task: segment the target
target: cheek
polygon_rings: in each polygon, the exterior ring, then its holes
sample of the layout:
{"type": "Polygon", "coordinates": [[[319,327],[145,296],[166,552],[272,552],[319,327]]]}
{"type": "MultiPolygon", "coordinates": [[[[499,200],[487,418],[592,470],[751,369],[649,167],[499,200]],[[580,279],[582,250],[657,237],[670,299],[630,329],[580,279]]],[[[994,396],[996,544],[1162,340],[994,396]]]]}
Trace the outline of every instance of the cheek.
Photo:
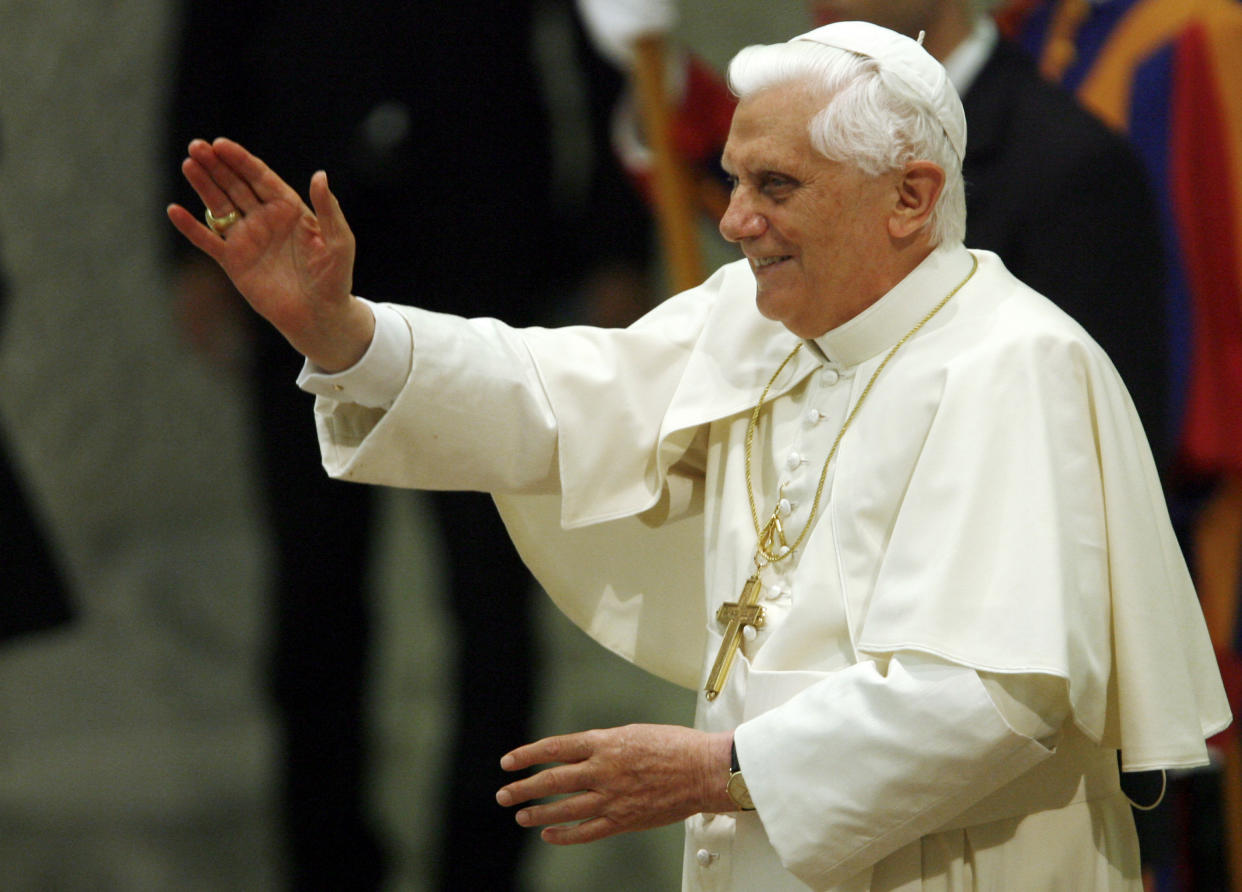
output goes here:
{"type": "Polygon", "coordinates": [[[808,279],[813,282],[826,282],[838,277],[841,271],[853,265],[857,246],[851,238],[820,238],[806,246],[801,258],[803,268],[808,279]]]}

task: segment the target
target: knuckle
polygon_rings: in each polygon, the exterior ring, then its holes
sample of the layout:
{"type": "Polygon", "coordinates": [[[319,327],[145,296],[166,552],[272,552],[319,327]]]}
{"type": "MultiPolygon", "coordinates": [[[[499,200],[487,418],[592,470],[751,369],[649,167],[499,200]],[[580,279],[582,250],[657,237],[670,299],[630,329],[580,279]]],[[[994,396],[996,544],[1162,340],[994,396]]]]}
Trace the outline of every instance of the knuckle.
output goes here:
{"type": "Polygon", "coordinates": [[[546,740],[546,754],[549,759],[553,761],[562,761],[566,751],[565,740],[561,737],[553,737],[546,740]]]}
{"type": "Polygon", "coordinates": [[[544,775],[547,782],[548,792],[553,793],[563,793],[572,791],[577,785],[573,771],[562,764],[545,770],[544,775]]]}

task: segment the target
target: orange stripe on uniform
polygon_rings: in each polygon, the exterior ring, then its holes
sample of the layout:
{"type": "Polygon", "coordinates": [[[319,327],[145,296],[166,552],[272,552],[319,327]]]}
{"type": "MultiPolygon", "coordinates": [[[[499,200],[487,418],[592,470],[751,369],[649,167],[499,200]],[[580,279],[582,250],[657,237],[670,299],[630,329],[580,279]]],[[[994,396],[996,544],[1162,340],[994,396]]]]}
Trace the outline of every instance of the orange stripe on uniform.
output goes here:
{"type": "Polygon", "coordinates": [[[1144,0],[1132,7],[1115,25],[1107,41],[1098,53],[1085,80],[1079,86],[1077,94],[1082,103],[1115,129],[1126,131],[1128,127],[1133,71],[1160,46],[1170,41],[1200,7],[1216,0],[1144,0]]]}

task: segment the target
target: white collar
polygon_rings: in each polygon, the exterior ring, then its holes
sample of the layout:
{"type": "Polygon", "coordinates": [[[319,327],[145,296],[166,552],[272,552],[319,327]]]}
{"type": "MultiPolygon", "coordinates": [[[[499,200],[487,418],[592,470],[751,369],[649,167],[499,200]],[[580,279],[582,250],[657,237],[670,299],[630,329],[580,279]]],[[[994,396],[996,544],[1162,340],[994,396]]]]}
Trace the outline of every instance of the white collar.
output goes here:
{"type": "Polygon", "coordinates": [[[864,311],[843,324],[814,339],[813,343],[828,360],[843,367],[854,366],[890,348],[936,306],[968,273],[972,265],[971,253],[958,241],[951,245],[938,247],[892,289],[864,311]]]}

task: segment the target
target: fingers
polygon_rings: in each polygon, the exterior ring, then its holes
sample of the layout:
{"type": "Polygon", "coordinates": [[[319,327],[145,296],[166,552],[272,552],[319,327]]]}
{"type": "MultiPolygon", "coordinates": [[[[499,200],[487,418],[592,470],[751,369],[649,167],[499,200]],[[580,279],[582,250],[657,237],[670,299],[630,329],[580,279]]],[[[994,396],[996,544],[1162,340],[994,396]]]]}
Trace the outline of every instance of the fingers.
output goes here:
{"type": "MultiPolygon", "coordinates": [[[[235,211],[244,217],[258,212],[266,206],[292,208],[294,212],[310,216],[312,212],[295,191],[258,158],[237,143],[226,138],[218,138],[211,142],[196,138],[188,145],[188,156],[182,163],[183,174],[202,200],[211,217],[226,222],[235,211]]],[[[326,174],[320,170],[312,179],[311,190],[316,222],[325,241],[352,258],[354,249],[352,233],[337,200],[328,187],[326,174]]],[[[221,237],[225,226],[209,225],[221,237]]]]}
{"type": "Polygon", "coordinates": [[[191,156],[182,161],[182,172],[186,179],[202,201],[205,207],[211,210],[212,214],[220,219],[236,208],[228,194],[220,187],[207,169],[200,161],[191,156]]]}
{"type": "Polygon", "coordinates": [[[591,790],[551,802],[521,809],[514,816],[517,823],[524,827],[545,827],[540,837],[551,844],[568,845],[590,842],[623,832],[626,828],[604,813],[610,801],[606,795],[591,790]]]}
{"type": "MultiPolygon", "coordinates": [[[[235,177],[240,184],[261,203],[279,200],[289,200],[300,201],[295,190],[286,183],[260,159],[232,140],[220,136],[210,144],[216,157],[222,161],[227,173],[222,170],[222,175],[235,177]]],[[[242,204],[243,212],[247,208],[242,204]]]]}
{"type": "Polygon", "coordinates": [[[620,833],[673,823],[715,804],[700,789],[708,764],[714,772],[717,762],[727,766],[729,734],[712,735],[679,726],[633,725],[547,738],[511,751],[501,759],[501,768],[511,771],[538,766],[549,766],[503,787],[495,796],[501,806],[521,805],[514,818],[524,827],[543,826],[542,838],[551,844],[566,845],[588,842],[620,833]],[[709,745],[718,736],[724,744],[723,762],[709,745]]]}
{"type": "Polygon", "coordinates": [[[524,827],[532,827],[581,821],[601,816],[607,799],[601,794],[589,791],[554,801],[524,808],[518,811],[514,816],[517,823],[524,827]]]}
{"type": "MultiPolygon", "coordinates": [[[[551,796],[583,792],[591,786],[591,778],[585,762],[593,753],[586,734],[573,734],[546,738],[518,748],[501,758],[501,767],[507,771],[515,771],[550,763],[560,763],[507,785],[496,793],[497,803],[507,807],[551,796]]],[[[583,797],[576,796],[554,805],[549,804],[524,810],[517,815],[519,823],[529,826],[593,816],[594,811],[565,818],[566,810],[575,807],[567,804],[577,802],[583,797]],[[547,814],[562,815],[558,817],[543,818],[547,814]]]]}
{"type": "Polygon", "coordinates": [[[322,236],[328,244],[333,246],[346,245],[352,250],[353,236],[337,199],[330,189],[326,173],[322,170],[315,173],[312,178],[309,192],[313,208],[318,220],[322,236]]]}
{"type": "Polygon", "coordinates": [[[496,794],[497,802],[503,806],[511,806],[551,796],[582,792],[592,786],[593,777],[581,762],[571,765],[557,765],[505,786],[496,794]]]}
{"type": "Polygon", "coordinates": [[[224,217],[235,208],[245,215],[265,203],[281,200],[304,207],[296,191],[291,188],[264,163],[237,143],[225,138],[218,138],[211,142],[196,138],[189,144],[187,161],[183,163],[183,172],[215,217],[224,217]]]}
{"type": "Polygon", "coordinates": [[[166,212],[169,219],[177,230],[195,246],[217,262],[221,262],[221,257],[225,242],[216,234],[203,225],[199,218],[192,214],[180,205],[172,204],[167,207],[166,212]]]}
{"type": "Polygon", "coordinates": [[[223,216],[236,209],[246,214],[258,207],[261,201],[251,187],[216,151],[215,144],[197,138],[189,144],[187,162],[183,162],[183,173],[215,216],[223,216]]]}
{"type": "Polygon", "coordinates": [[[563,826],[547,827],[541,831],[541,839],[549,844],[558,845],[573,845],[593,842],[623,832],[614,821],[604,817],[596,817],[571,826],[563,826]]]}
{"type": "Polygon", "coordinates": [[[590,757],[593,751],[587,734],[579,733],[545,738],[518,748],[505,755],[501,760],[502,769],[508,771],[522,770],[536,765],[557,762],[567,763],[581,761],[590,757]]]}

